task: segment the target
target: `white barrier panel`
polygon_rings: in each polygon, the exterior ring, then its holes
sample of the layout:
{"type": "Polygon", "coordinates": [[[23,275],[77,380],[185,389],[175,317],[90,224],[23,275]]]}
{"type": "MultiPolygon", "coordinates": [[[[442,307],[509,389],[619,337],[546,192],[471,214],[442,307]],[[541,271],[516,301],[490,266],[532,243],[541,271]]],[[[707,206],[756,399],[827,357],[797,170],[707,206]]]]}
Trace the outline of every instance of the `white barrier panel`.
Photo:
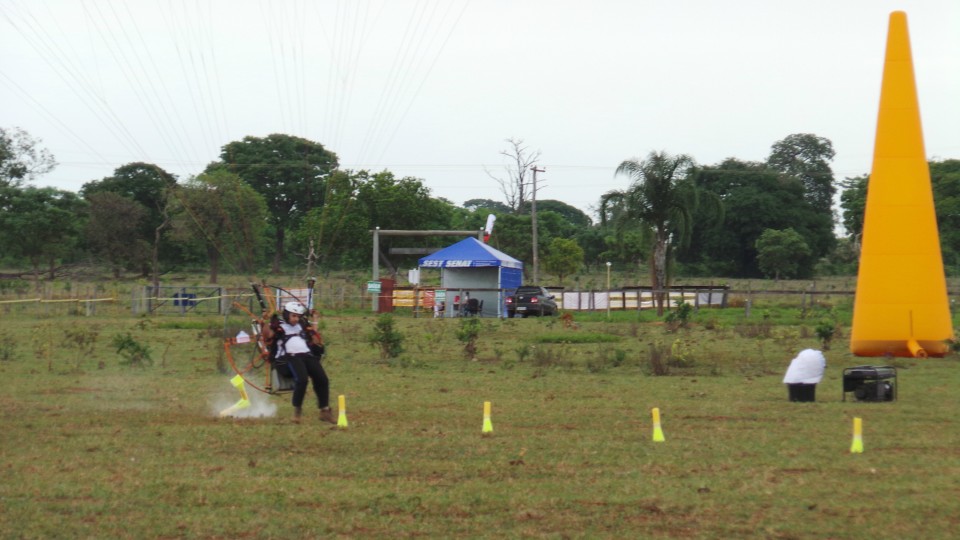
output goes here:
{"type": "MultiPolygon", "coordinates": [[[[559,308],[566,310],[606,310],[608,306],[614,310],[625,310],[652,309],[656,307],[654,295],[650,290],[627,290],[625,291],[570,291],[556,293],[559,308]]],[[[718,291],[701,292],[672,290],[667,299],[668,307],[672,309],[678,302],[701,306],[722,306],[726,293],[718,291]]]]}

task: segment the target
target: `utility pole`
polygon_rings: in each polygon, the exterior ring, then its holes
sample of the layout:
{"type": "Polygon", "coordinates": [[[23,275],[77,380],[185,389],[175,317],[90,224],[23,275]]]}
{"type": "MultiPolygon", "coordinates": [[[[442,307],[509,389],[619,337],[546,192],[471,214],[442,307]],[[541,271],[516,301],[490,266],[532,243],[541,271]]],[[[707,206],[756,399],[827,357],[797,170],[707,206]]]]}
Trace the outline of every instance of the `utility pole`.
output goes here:
{"type": "Polygon", "coordinates": [[[538,250],[538,238],[537,215],[536,205],[537,197],[537,172],[545,172],[545,168],[541,169],[534,165],[530,167],[533,173],[532,187],[531,208],[533,267],[533,284],[539,285],[538,268],[539,263],[538,250]]]}

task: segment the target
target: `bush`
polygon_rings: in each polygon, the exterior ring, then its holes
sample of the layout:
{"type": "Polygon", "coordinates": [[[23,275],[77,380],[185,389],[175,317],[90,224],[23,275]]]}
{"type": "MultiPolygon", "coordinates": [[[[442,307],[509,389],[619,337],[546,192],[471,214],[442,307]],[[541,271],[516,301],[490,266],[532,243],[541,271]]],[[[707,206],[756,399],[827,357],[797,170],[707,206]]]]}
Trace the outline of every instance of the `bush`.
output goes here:
{"type": "Polygon", "coordinates": [[[368,337],[368,341],[371,345],[379,347],[381,360],[386,360],[398,357],[404,350],[402,344],[404,338],[401,333],[394,328],[394,323],[392,315],[388,313],[384,313],[379,316],[372,332],[368,337]]]}
{"type": "Polygon", "coordinates": [[[458,340],[464,343],[464,355],[469,360],[475,360],[477,351],[477,342],[481,327],[481,322],[479,318],[470,317],[461,319],[460,326],[457,332],[457,336],[458,340]]]}
{"type": "Polygon", "coordinates": [[[136,341],[130,333],[114,335],[113,344],[116,348],[116,352],[122,357],[121,364],[129,366],[137,366],[142,367],[146,365],[152,365],[153,361],[151,355],[149,347],[136,341]]]}
{"type": "Polygon", "coordinates": [[[666,314],[665,321],[671,330],[675,330],[678,328],[686,328],[688,325],[693,312],[693,307],[685,301],[677,300],[676,302],[677,309],[666,314]]]}

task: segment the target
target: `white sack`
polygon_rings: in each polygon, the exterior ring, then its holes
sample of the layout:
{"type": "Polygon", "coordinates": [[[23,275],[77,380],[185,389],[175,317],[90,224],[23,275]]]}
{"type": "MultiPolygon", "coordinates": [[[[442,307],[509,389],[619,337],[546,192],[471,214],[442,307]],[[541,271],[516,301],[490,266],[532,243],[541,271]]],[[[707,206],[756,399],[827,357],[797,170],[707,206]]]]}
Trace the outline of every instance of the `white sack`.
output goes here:
{"type": "Polygon", "coordinates": [[[812,349],[805,349],[798,354],[791,362],[783,380],[784,384],[816,384],[821,381],[826,365],[826,360],[821,351],[812,349]]]}

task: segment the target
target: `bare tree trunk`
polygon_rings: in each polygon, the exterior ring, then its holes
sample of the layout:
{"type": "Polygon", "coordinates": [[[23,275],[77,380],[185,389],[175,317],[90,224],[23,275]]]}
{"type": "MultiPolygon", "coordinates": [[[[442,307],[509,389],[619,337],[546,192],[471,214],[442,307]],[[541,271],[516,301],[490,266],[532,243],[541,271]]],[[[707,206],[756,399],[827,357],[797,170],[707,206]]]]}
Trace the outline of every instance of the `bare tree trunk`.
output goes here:
{"type": "Polygon", "coordinates": [[[218,279],[219,267],[219,253],[215,247],[211,246],[207,248],[208,255],[208,259],[210,262],[211,273],[210,274],[210,280],[211,284],[216,284],[218,279]]]}
{"type": "Polygon", "coordinates": [[[155,228],[154,239],[151,256],[153,293],[153,297],[159,297],[159,248],[162,232],[171,222],[169,211],[170,192],[168,191],[162,206],[160,210],[164,218],[160,225],[155,228]]]}
{"type": "Polygon", "coordinates": [[[276,274],[280,272],[281,263],[283,258],[285,232],[282,224],[278,223],[275,235],[275,255],[272,268],[272,273],[276,274]]]}
{"type": "Polygon", "coordinates": [[[35,285],[35,289],[37,293],[41,292],[40,277],[40,262],[36,259],[32,259],[31,261],[33,269],[34,279],[35,285]]]}
{"type": "Polygon", "coordinates": [[[511,138],[505,140],[511,147],[499,153],[513,162],[510,166],[505,167],[507,178],[502,178],[495,176],[488,171],[488,175],[499,183],[503,195],[506,203],[515,213],[519,214],[523,212],[524,206],[527,201],[527,189],[526,174],[530,167],[536,164],[540,155],[539,151],[529,152],[522,139],[511,138]]]}
{"type": "Polygon", "coordinates": [[[666,290],[666,259],[667,243],[666,236],[664,232],[657,231],[654,246],[651,271],[653,275],[653,281],[652,286],[656,295],[657,312],[658,316],[663,316],[665,299],[667,295],[666,290]]]}

